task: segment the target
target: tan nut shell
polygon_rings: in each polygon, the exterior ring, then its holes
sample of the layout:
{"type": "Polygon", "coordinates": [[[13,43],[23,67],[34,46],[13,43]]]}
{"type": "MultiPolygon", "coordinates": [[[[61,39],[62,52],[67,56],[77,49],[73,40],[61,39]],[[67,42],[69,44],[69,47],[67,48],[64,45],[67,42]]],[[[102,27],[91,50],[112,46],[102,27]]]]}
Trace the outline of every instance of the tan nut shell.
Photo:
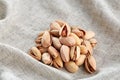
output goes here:
{"type": "Polygon", "coordinates": [[[64,24],[60,30],[59,33],[60,36],[65,37],[69,36],[69,35],[71,31],[71,29],[68,24],[64,24]]]}
{"type": "Polygon", "coordinates": [[[96,34],[92,31],[86,31],[86,33],[84,37],[84,39],[90,39],[94,37],[95,35],[96,34]]]}
{"type": "Polygon", "coordinates": [[[96,71],[96,62],[94,57],[90,55],[85,59],[85,66],[86,70],[90,73],[92,73],[96,71]]]}
{"type": "Polygon", "coordinates": [[[48,51],[53,58],[56,58],[59,54],[59,52],[52,46],[51,45],[48,49],[48,51]]]}
{"type": "Polygon", "coordinates": [[[52,37],[53,44],[56,49],[60,50],[61,46],[62,46],[59,40],[60,39],[56,37],[52,37]]]}
{"type": "Polygon", "coordinates": [[[45,64],[51,64],[52,63],[52,59],[49,53],[45,52],[47,53],[43,53],[42,56],[42,62],[45,64]]]}
{"type": "Polygon", "coordinates": [[[58,69],[63,67],[63,62],[60,56],[60,54],[58,57],[53,60],[53,66],[57,68],[58,68],[58,69]]]}
{"type": "Polygon", "coordinates": [[[73,60],[74,61],[79,59],[80,55],[80,47],[78,46],[74,46],[70,48],[70,56],[71,60],[73,60]]]}
{"type": "Polygon", "coordinates": [[[62,45],[60,50],[60,54],[63,61],[65,62],[69,62],[70,58],[69,53],[70,55],[70,50],[68,46],[64,45],[62,45]]]}
{"type": "Polygon", "coordinates": [[[74,38],[75,37],[69,36],[67,37],[60,37],[59,39],[61,43],[61,44],[69,46],[73,46],[77,43],[76,42],[74,38]]]}
{"type": "Polygon", "coordinates": [[[72,73],[74,73],[78,71],[78,66],[74,63],[76,62],[70,61],[68,62],[66,62],[65,65],[66,70],[72,73]]]}
{"type": "Polygon", "coordinates": [[[39,60],[41,60],[41,53],[36,47],[32,47],[31,50],[31,51],[30,55],[36,59],[39,60]]]}
{"type": "Polygon", "coordinates": [[[50,34],[48,31],[45,31],[42,37],[41,43],[43,47],[49,47],[50,46],[52,42],[50,34]]]}
{"type": "Polygon", "coordinates": [[[80,55],[79,59],[75,61],[76,65],[81,66],[84,62],[85,61],[86,55],[80,55]]]}
{"type": "Polygon", "coordinates": [[[60,25],[56,22],[52,22],[50,25],[50,30],[60,30],[61,29],[60,25]]]}

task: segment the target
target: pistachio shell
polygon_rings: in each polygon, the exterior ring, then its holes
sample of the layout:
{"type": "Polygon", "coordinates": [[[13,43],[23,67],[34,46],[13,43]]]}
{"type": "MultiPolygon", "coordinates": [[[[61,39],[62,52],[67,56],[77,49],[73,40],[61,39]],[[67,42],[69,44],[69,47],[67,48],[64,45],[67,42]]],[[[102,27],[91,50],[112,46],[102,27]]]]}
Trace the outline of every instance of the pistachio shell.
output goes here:
{"type": "Polygon", "coordinates": [[[72,33],[70,33],[70,36],[73,36],[76,41],[76,45],[80,45],[81,44],[83,40],[79,38],[76,34],[72,33]]]}
{"type": "Polygon", "coordinates": [[[98,41],[94,38],[93,38],[89,40],[93,48],[96,46],[97,42],[98,41]]]}
{"type": "Polygon", "coordinates": [[[64,45],[62,45],[60,51],[61,57],[64,62],[69,62],[70,58],[69,53],[70,55],[70,50],[68,46],[64,45]]]}
{"type": "Polygon", "coordinates": [[[78,71],[78,66],[74,63],[76,62],[71,61],[69,62],[65,62],[65,66],[66,70],[67,70],[72,73],[74,73],[78,71]]]}
{"type": "Polygon", "coordinates": [[[85,34],[85,31],[79,28],[73,28],[72,31],[74,33],[79,37],[81,38],[85,36],[86,32],[85,34]]]}
{"type": "Polygon", "coordinates": [[[50,25],[50,30],[60,30],[61,29],[60,25],[56,22],[52,22],[50,25]]]}
{"type": "Polygon", "coordinates": [[[60,54],[58,57],[53,60],[53,66],[57,68],[58,68],[58,69],[63,67],[63,62],[60,56],[60,54]]]}
{"type": "Polygon", "coordinates": [[[52,42],[50,34],[48,31],[45,31],[42,37],[41,43],[43,47],[49,47],[50,46],[52,42]]]}
{"type": "Polygon", "coordinates": [[[65,37],[69,36],[69,35],[71,31],[71,29],[68,24],[64,24],[60,30],[59,33],[60,36],[65,37]]]}
{"type": "Polygon", "coordinates": [[[76,42],[74,38],[75,37],[69,36],[67,37],[60,37],[59,39],[61,43],[61,44],[69,46],[73,46],[77,43],[76,42]]]}
{"type": "Polygon", "coordinates": [[[31,54],[30,55],[36,59],[39,60],[41,60],[41,53],[36,47],[32,47],[31,50],[31,54]]]}
{"type": "Polygon", "coordinates": [[[95,35],[96,34],[92,31],[86,31],[86,33],[84,37],[84,39],[90,39],[94,37],[95,35]]]}
{"type": "Polygon", "coordinates": [[[67,23],[61,20],[56,20],[56,21],[61,27],[65,24],[67,23]]]}
{"type": "Polygon", "coordinates": [[[59,37],[60,35],[59,34],[59,30],[51,30],[50,33],[52,36],[59,37]]]}
{"type": "Polygon", "coordinates": [[[88,50],[86,46],[84,45],[80,45],[80,48],[81,54],[87,54],[88,52],[88,50]]]}
{"type": "Polygon", "coordinates": [[[51,45],[48,49],[48,51],[53,58],[56,58],[59,54],[59,52],[52,46],[51,45]]]}
{"type": "Polygon", "coordinates": [[[89,55],[85,60],[85,66],[86,70],[90,73],[92,73],[96,71],[96,62],[94,57],[89,55]]]}
{"type": "Polygon", "coordinates": [[[84,62],[85,61],[86,55],[80,55],[79,59],[75,61],[76,65],[81,66],[84,62]]]}
{"type": "Polygon", "coordinates": [[[52,37],[53,44],[56,49],[60,50],[61,46],[62,46],[59,40],[60,39],[56,37],[52,37]]]}
{"type": "Polygon", "coordinates": [[[52,60],[52,59],[49,53],[43,53],[42,56],[42,62],[45,64],[51,64],[52,60]]]}

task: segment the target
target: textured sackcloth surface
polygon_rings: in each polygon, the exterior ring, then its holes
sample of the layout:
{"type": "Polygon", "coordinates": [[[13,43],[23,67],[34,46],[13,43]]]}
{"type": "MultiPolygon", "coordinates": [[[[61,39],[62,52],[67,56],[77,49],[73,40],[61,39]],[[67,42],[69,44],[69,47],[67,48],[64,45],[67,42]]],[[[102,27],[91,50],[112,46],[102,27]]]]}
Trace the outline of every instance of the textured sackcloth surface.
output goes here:
{"type": "Polygon", "coordinates": [[[120,76],[120,22],[120,1],[118,0],[0,0],[0,80],[119,80],[120,76]],[[72,74],[63,69],[58,70],[58,69],[45,65],[42,63],[37,61],[31,57],[27,54],[29,49],[33,46],[35,45],[34,40],[37,36],[39,32],[48,29],[50,23],[56,19],[60,19],[65,21],[69,23],[71,25],[78,25],[87,30],[91,30],[95,32],[96,34],[96,38],[98,41],[98,45],[97,45],[95,50],[94,51],[94,55],[96,59],[97,63],[97,71],[93,74],[88,74],[83,67],[80,67],[79,71],[76,73],[72,74]]]}

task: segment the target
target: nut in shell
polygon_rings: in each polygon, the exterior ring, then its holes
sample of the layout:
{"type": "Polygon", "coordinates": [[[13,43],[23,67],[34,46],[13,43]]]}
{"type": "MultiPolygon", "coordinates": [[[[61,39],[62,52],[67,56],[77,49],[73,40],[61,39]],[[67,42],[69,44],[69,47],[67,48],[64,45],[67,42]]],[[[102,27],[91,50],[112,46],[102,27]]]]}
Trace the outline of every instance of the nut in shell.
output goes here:
{"type": "Polygon", "coordinates": [[[60,51],[61,57],[64,62],[69,62],[70,58],[69,53],[70,55],[70,50],[68,46],[64,45],[62,45],[60,51]]]}
{"type": "Polygon", "coordinates": [[[60,50],[61,46],[62,46],[59,40],[60,39],[56,37],[52,37],[53,46],[57,49],[60,50]]]}
{"type": "Polygon", "coordinates": [[[41,60],[41,53],[36,47],[32,47],[31,50],[30,55],[34,58],[38,60],[41,60]]]}
{"type": "Polygon", "coordinates": [[[69,36],[67,37],[60,37],[59,39],[61,43],[61,44],[69,46],[73,46],[77,43],[76,42],[74,38],[75,37],[69,36]]]}
{"type": "Polygon", "coordinates": [[[84,62],[85,61],[86,55],[80,55],[79,59],[75,61],[76,65],[81,66],[84,62]]]}
{"type": "Polygon", "coordinates": [[[52,59],[49,53],[45,52],[47,53],[43,53],[42,56],[42,62],[45,64],[51,64],[52,63],[52,59]]]}
{"type": "Polygon", "coordinates": [[[59,54],[59,52],[52,46],[51,45],[48,49],[48,51],[53,58],[56,58],[59,54]]]}
{"type": "Polygon", "coordinates": [[[72,48],[71,46],[70,52],[70,56],[71,60],[73,60],[74,61],[79,59],[80,55],[80,47],[78,46],[73,46],[72,48]]]}
{"type": "Polygon", "coordinates": [[[58,57],[53,60],[53,66],[57,68],[58,68],[58,69],[63,67],[63,62],[60,56],[60,54],[58,57]]]}
{"type": "Polygon", "coordinates": [[[59,33],[60,36],[65,37],[69,36],[69,35],[71,31],[71,29],[68,24],[64,24],[60,30],[59,33]]]}
{"type": "Polygon", "coordinates": [[[42,37],[41,43],[43,47],[49,47],[50,46],[52,42],[50,34],[48,31],[45,31],[42,37]]]}
{"type": "Polygon", "coordinates": [[[76,62],[70,61],[69,62],[65,62],[64,66],[65,65],[66,70],[72,73],[74,73],[78,71],[78,66],[74,63],[76,62]]]}
{"type": "Polygon", "coordinates": [[[85,66],[86,70],[90,73],[92,73],[96,71],[96,61],[94,57],[90,55],[85,59],[85,66]]]}
{"type": "Polygon", "coordinates": [[[50,30],[60,30],[61,29],[60,25],[56,22],[52,22],[50,25],[50,30]]]}

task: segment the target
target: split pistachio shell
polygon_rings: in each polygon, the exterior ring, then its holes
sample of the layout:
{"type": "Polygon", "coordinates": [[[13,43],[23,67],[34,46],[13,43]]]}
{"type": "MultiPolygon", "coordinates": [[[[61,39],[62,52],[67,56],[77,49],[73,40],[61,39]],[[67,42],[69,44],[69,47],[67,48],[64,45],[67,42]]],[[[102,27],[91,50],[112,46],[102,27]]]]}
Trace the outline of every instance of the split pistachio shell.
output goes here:
{"type": "Polygon", "coordinates": [[[69,54],[70,54],[70,50],[68,46],[64,45],[62,45],[60,51],[61,57],[64,62],[69,62],[70,59],[69,54]]]}
{"type": "Polygon", "coordinates": [[[59,52],[52,46],[51,45],[48,49],[48,51],[53,58],[56,58],[59,54],[59,52]]]}
{"type": "Polygon", "coordinates": [[[90,39],[94,37],[95,35],[96,34],[92,31],[86,31],[86,33],[84,37],[84,39],[90,39]]]}
{"type": "Polygon", "coordinates": [[[52,63],[52,59],[49,53],[43,53],[42,56],[42,62],[45,64],[51,64],[52,63]]]}
{"type": "Polygon", "coordinates": [[[68,24],[64,24],[60,30],[59,33],[60,36],[65,37],[69,36],[69,35],[71,31],[71,29],[68,24]]]}
{"type": "Polygon", "coordinates": [[[84,43],[90,55],[94,54],[93,53],[93,50],[91,45],[89,41],[85,40],[84,43]]]}
{"type": "Polygon", "coordinates": [[[66,70],[67,70],[72,73],[74,73],[78,71],[78,66],[74,63],[76,62],[70,61],[69,62],[65,62],[65,66],[66,70]]]}
{"type": "Polygon", "coordinates": [[[81,66],[84,62],[85,61],[86,55],[80,55],[79,59],[75,61],[76,65],[81,66]]]}
{"type": "Polygon", "coordinates": [[[74,61],[79,59],[80,55],[80,47],[78,46],[73,46],[72,48],[71,46],[70,52],[70,56],[71,60],[75,60],[74,61]]]}
{"type": "Polygon", "coordinates": [[[85,66],[86,70],[90,73],[92,73],[96,71],[96,62],[94,57],[92,56],[88,56],[85,60],[85,66]]]}
{"type": "Polygon", "coordinates": [[[42,37],[41,43],[43,47],[49,47],[50,46],[52,42],[50,34],[48,31],[45,31],[42,37]]]}
{"type": "Polygon", "coordinates": [[[50,25],[50,30],[60,30],[61,29],[60,25],[56,22],[52,22],[50,25]]]}
{"type": "Polygon", "coordinates": [[[60,54],[58,57],[53,60],[53,66],[57,68],[58,68],[58,69],[63,67],[63,62],[60,56],[60,54]]]}
{"type": "Polygon", "coordinates": [[[84,37],[86,33],[85,32],[85,31],[77,27],[76,28],[72,28],[72,32],[76,34],[77,36],[81,38],[84,37]]]}
{"type": "Polygon", "coordinates": [[[59,39],[61,43],[61,44],[69,46],[73,46],[77,43],[76,42],[74,38],[75,37],[69,36],[67,37],[60,37],[59,39]]]}
{"type": "Polygon", "coordinates": [[[30,55],[36,59],[39,60],[41,60],[41,53],[36,47],[32,47],[31,50],[31,51],[30,55]]]}
{"type": "Polygon", "coordinates": [[[59,40],[60,39],[56,37],[52,37],[53,44],[56,49],[60,50],[61,46],[62,46],[59,40]]]}
{"type": "Polygon", "coordinates": [[[79,38],[76,34],[72,33],[70,33],[70,36],[73,36],[76,41],[76,45],[80,45],[81,44],[83,40],[79,38]]]}
{"type": "Polygon", "coordinates": [[[60,35],[59,34],[59,30],[51,30],[50,33],[52,36],[59,37],[60,35]]]}

